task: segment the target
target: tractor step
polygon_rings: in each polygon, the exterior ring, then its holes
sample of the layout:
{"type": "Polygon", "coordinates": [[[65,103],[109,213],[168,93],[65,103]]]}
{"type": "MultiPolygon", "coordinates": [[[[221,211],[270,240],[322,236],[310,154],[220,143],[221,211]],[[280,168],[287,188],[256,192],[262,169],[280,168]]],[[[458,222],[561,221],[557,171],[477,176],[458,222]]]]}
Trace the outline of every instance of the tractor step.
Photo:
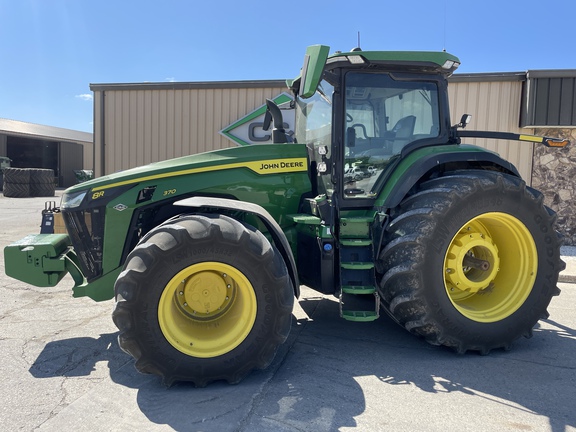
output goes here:
{"type": "Polygon", "coordinates": [[[363,216],[359,217],[342,217],[340,221],[340,239],[349,239],[353,238],[360,239],[370,239],[370,229],[372,224],[374,220],[374,216],[363,216]]]}
{"type": "Polygon", "coordinates": [[[364,322],[374,321],[379,318],[380,301],[380,297],[374,286],[342,286],[339,298],[340,317],[349,321],[364,322]],[[360,303],[364,306],[369,306],[365,304],[370,300],[365,297],[360,295],[373,294],[374,304],[372,309],[361,310],[353,309],[344,309],[345,303],[353,303],[355,307],[360,303]]]}
{"type": "Polygon", "coordinates": [[[369,270],[373,268],[374,268],[374,263],[370,262],[342,262],[340,266],[344,269],[353,270],[369,270]]]}
{"type": "Polygon", "coordinates": [[[379,318],[378,313],[373,311],[355,311],[343,310],[341,317],[348,321],[363,322],[370,322],[375,320],[379,318]]]}
{"type": "Polygon", "coordinates": [[[321,225],[322,221],[319,217],[307,214],[290,214],[286,216],[288,220],[291,220],[296,223],[307,225],[321,225]]]}
{"type": "Polygon", "coordinates": [[[372,244],[372,240],[370,239],[342,239],[339,243],[343,246],[359,247],[366,246],[371,246],[372,244]]]}
{"type": "Polygon", "coordinates": [[[376,288],[373,286],[342,286],[341,288],[343,293],[352,294],[357,294],[355,295],[364,294],[372,294],[376,292],[376,288]]]}
{"type": "Polygon", "coordinates": [[[380,298],[375,285],[373,242],[371,236],[371,225],[374,219],[373,217],[348,217],[341,219],[339,244],[340,274],[340,294],[339,298],[340,316],[348,321],[365,322],[373,321],[379,318],[380,298]]]}

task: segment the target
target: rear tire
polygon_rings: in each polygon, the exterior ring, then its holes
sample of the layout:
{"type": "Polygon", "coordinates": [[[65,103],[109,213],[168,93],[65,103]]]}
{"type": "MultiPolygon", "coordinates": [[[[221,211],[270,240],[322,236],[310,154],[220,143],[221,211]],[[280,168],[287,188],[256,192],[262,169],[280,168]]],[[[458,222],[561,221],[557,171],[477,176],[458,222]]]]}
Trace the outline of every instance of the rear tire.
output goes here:
{"type": "Polygon", "coordinates": [[[546,310],[553,296],[560,293],[556,285],[559,272],[565,267],[559,256],[560,242],[554,227],[555,214],[543,204],[542,195],[529,187],[519,178],[492,171],[463,171],[449,174],[423,183],[415,194],[410,195],[394,210],[385,234],[386,245],[378,256],[379,284],[383,307],[393,319],[408,330],[435,345],[446,345],[462,353],[468,350],[475,350],[485,354],[496,348],[510,348],[512,342],[521,336],[529,337],[537,321],[548,316],[546,310]]]}
{"type": "Polygon", "coordinates": [[[285,263],[279,253],[260,232],[231,218],[220,215],[190,215],[172,221],[149,232],[137,247],[129,254],[123,271],[115,284],[116,302],[113,319],[120,331],[119,342],[121,348],[136,359],[136,367],[140,372],[160,375],[167,386],[176,381],[190,381],[201,387],[216,379],[237,383],[253,369],[263,369],[270,364],[278,348],[286,339],[290,330],[294,293],[285,263]]]}

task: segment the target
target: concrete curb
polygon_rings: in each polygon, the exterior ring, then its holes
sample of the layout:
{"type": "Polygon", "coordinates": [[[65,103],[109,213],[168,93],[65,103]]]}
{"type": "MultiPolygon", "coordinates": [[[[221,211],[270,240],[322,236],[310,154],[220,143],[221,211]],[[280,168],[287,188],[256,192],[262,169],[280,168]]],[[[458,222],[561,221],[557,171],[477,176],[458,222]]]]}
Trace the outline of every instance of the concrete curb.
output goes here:
{"type": "Polygon", "coordinates": [[[564,274],[564,272],[563,272],[561,273],[560,273],[558,281],[562,283],[576,283],[576,275],[570,274],[564,274]]]}
{"type": "Polygon", "coordinates": [[[566,264],[566,268],[560,273],[559,278],[559,282],[564,283],[576,283],[576,247],[572,246],[563,246],[561,249],[561,258],[566,264]]]}
{"type": "Polygon", "coordinates": [[[558,282],[561,283],[568,283],[575,284],[576,282],[576,276],[572,275],[562,275],[562,273],[559,277],[558,282]]]}

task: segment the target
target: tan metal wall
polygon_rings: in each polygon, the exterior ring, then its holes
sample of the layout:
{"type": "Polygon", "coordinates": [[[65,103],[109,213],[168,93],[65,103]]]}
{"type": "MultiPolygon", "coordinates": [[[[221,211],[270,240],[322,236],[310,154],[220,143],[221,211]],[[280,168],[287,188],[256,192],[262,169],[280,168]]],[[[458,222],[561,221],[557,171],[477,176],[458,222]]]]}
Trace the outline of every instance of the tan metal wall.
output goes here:
{"type": "Polygon", "coordinates": [[[101,149],[104,142],[104,169],[106,174],[161,160],[192,154],[235,146],[235,144],[218,132],[225,127],[261,106],[267,98],[272,98],[285,91],[285,86],[276,87],[244,88],[143,89],[96,90],[94,95],[95,105],[95,171],[98,176],[103,174],[102,170],[101,149]],[[102,99],[105,106],[102,110],[102,99]]]}
{"type": "MultiPolygon", "coordinates": [[[[92,168],[94,172],[94,177],[99,177],[105,174],[102,169],[100,154],[101,154],[103,146],[102,137],[102,131],[104,127],[102,117],[103,105],[102,101],[103,95],[103,91],[94,91],[93,106],[93,115],[94,121],[93,138],[94,142],[91,154],[91,164],[84,167],[88,169],[92,168]]],[[[85,157],[87,152],[85,150],[85,157]]]]}
{"type": "MultiPolygon", "coordinates": [[[[94,85],[94,167],[96,176],[110,173],[165,159],[234,146],[233,142],[220,134],[220,130],[261,106],[265,100],[286,91],[285,87],[277,80],[274,86],[263,86],[270,82],[253,82],[251,87],[241,87],[241,83],[229,83],[218,88],[210,88],[207,84],[189,83],[175,83],[174,88],[162,88],[153,84],[129,85],[94,85]]],[[[467,113],[473,116],[469,129],[527,133],[532,131],[519,128],[522,88],[522,79],[511,74],[504,74],[503,78],[470,75],[466,76],[455,76],[450,80],[449,95],[453,125],[458,122],[462,114],[467,113]]],[[[525,180],[531,181],[533,145],[529,143],[480,139],[466,139],[466,143],[475,144],[497,152],[516,166],[525,180]]]]}
{"type": "MultiPolygon", "coordinates": [[[[469,81],[455,75],[449,84],[449,96],[452,124],[458,123],[462,115],[466,113],[472,115],[472,120],[467,129],[474,130],[496,131],[529,134],[533,131],[519,128],[519,123],[522,95],[522,80],[503,77],[503,81],[498,81],[491,78],[487,81],[469,81]]],[[[498,153],[505,159],[514,164],[527,184],[531,181],[533,149],[533,144],[527,142],[465,138],[462,142],[480,146],[498,153]]]]}

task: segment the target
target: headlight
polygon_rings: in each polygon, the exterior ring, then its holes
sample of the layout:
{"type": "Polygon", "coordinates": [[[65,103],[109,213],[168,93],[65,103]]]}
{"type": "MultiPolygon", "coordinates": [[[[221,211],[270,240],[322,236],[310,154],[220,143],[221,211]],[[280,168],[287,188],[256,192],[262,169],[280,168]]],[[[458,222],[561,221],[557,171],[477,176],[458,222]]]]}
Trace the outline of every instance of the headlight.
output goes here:
{"type": "Polygon", "coordinates": [[[88,191],[88,190],[78,192],[66,193],[62,196],[61,208],[67,209],[74,208],[80,206],[82,202],[88,191]]]}

